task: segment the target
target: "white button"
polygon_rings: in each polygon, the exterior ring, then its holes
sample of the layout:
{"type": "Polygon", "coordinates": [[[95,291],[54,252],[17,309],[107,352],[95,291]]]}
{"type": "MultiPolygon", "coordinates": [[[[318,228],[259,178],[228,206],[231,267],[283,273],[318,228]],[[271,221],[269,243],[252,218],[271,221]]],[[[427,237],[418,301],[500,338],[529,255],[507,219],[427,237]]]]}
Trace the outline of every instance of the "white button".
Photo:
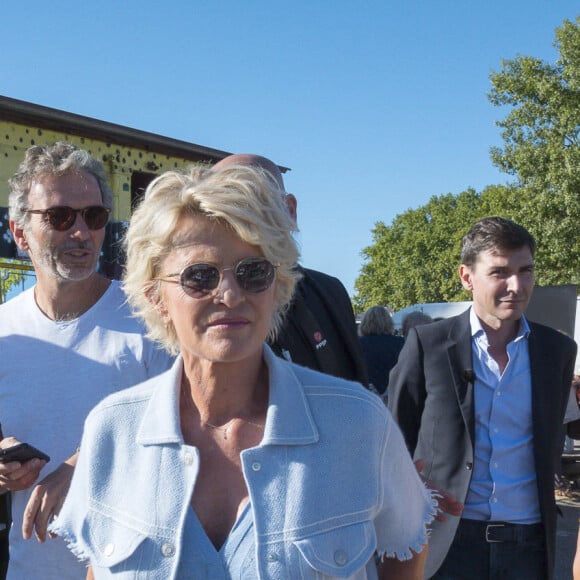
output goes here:
{"type": "Polygon", "coordinates": [[[493,499],[492,497],[492,502],[495,503],[499,502],[498,501],[498,500],[495,496],[493,499]]]}
{"type": "Polygon", "coordinates": [[[166,557],[170,557],[174,555],[175,553],[175,549],[173,545],[169,543],[164,543],[161,548],[162,554],[166,557]]]}
{"type": "Polygon", "coordinates": [[[253,471],[257,472],[260,471],[262,466],[261,465],[259,462],[254,462],[251,467],[253,471]]]}
{"type": "Polygon", "coordinates": [[[192,465],[193,461],[193,456],[190,452],[186,452],[184,455],[184,461],[185,465],[189,466],[192,465]]]}
{"type": "Polygon", "coordinates": [[[110,543],[105,546],[104,551],[103,551],[105,556],[109,557],[113,555],[115,548],[114,544],[112,543],[110,543]]]}
{"type": "Polygon", "coordinates": [[[345,550],[341,549],[339,549],[335,551],[334,556],[334,560],[336,564],[340,566],[344,566],[348,561],[348,556],[345,550]]]}

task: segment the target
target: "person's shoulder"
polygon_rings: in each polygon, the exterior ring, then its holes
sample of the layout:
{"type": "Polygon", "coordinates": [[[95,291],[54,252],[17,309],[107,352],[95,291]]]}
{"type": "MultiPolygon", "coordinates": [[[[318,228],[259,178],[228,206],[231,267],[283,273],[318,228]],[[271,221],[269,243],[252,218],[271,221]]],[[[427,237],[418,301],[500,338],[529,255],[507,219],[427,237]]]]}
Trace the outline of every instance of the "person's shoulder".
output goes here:
{"type": "Polygon", "coordinates": [[[23,327],[27,325],[26,316],[36,304],[34,298],[34,288],[30,288],[18,294],[0,305],[0,317],[1,323],[0,328],[7,329],[12,326],[23,327]]]}
{"type": "Polygon", "coordinates": [[[101,400],[91,411],[90,416],[105,414],[120,408],[135,405],[147,404],[156,389],[159,388],[160,381],[163,381],[163,377],[172,370],[170,368],[159,375],[150,378],[136,385],[126,388],[120,390],[110,394],[101,400]]]}
{"type": "Polygon", "coordinates": [[[307,268],[301,267],[300,270],[303,275],[303,279],[306,281],[310,280],[318,283],[338,287],[345,288],[341,281],[337,278],[328,274],[315,270],[307,268]]]}
{"type": "Polygon", "coordinates": [[[381,399],[358,382],[348,380],[324,373],[292,363],[287,363],[292,365],[293,371],[296,377],[302,386],[307,397],[323,395],[327,397],[347,397],[365,402],[374,406],[385,407],[381,399]]]}
{"type": "Polygon", "coordinates": [[[528,320],[528,324],[530,328],[530,332],[534,334],[543,341],[548,341],[552,344],[557,345],[555,344],[561,345],[557,348],[576,348],[576,343],[572,338],[560,331],[546,325],[528,320]]]}

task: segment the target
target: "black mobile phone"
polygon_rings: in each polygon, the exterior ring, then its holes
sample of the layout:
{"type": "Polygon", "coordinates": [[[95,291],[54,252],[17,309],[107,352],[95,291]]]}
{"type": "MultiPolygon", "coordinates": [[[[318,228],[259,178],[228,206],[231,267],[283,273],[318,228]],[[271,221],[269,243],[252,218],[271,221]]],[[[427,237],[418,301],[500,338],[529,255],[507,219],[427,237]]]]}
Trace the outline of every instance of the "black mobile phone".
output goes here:
{"type": "Polygon", "coordinates": [[[21,463],[24,463],[34,458],[38,458],[46,461],[50,461],[50,457],[36,448],[26,443],[21,443],[8,448],[0,450],[0,463],[5,463],[17,461],[21,463]]]}

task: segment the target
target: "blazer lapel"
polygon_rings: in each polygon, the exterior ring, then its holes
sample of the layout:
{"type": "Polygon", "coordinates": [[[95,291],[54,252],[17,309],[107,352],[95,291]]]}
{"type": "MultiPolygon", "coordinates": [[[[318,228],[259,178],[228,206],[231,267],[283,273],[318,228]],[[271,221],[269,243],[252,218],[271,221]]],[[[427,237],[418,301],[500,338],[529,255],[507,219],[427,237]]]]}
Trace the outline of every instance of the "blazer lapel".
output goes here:
{"type": "Polygon", "coordinates": [[[459,405],[472,442],[475,438],[474,405],[474,386],[475,376],[473,371],[472,354],[472,342],[470,320],[470,308],[464,313],[459,315],[450,329],[448,340],[448,359],[451,376],[454,383],[459,405]]]}

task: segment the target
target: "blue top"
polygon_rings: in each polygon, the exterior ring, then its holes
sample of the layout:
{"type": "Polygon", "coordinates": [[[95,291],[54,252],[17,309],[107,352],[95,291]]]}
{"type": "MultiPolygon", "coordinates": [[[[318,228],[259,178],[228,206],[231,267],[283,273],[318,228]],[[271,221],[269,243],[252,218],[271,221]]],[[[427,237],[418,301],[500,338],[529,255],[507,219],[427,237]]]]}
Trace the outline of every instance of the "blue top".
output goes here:
{"type": "MultiPolygon", "coordinates": [[[[400,431],[381,400],[360,385],[307,369],[278,358],[265,345],[264,358],[269,370],[269,401],[263,438],[259,446],[240,452],[243,474],[249,494],[252,530],[246,530],[246,516],[242,516],[221,550],[225,578],[252,578],[249,571],[252,553],[255,577],[265,579],[323,577],[376,579],[375,554],[410,558],[412,549],[419,552],[427,541],[426,526],[434,516],[434,500],[421,481],[407,451],[400,431]]],[[[134,578],[137,570],[151,580],[169,580],[188,577],[188,559],[199,558],[203,570],[215,565],[216,557],[200,534],[189,527],[190,503],[200,465],[198,448],[184,444],[180,428],[179,402],[182,362],[179,358],[171,370],[157,378],[108,397],[93,410],[86,421],[80,456],[66,501],[51,530],[64,537],[75,554],[90,561],[96,578],[134,578]],[[194,542],[196,554],[188,549],[194,542]]],[[[200,578],[199,567],[190,577],[200,578]]]]}

